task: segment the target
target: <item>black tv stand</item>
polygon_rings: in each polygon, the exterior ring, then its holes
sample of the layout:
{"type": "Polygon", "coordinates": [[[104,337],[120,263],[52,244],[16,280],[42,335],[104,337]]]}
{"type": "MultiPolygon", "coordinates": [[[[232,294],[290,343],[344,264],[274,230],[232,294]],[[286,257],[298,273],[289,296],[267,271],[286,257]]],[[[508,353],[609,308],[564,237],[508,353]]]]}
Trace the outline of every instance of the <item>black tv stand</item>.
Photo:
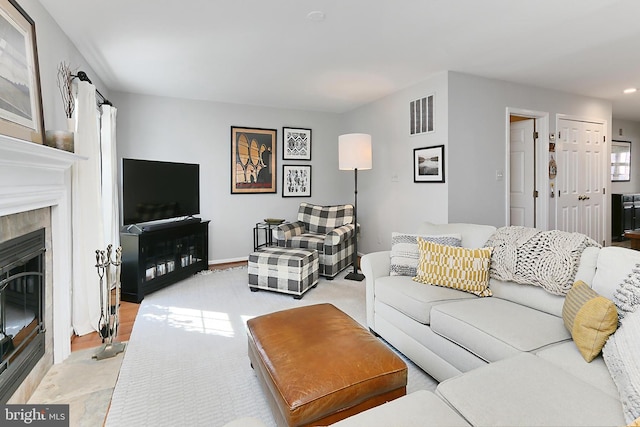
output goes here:
{"type": "Polygon", "coordinates": [[[151,224],[125,226],[120,233],[122,252],[121,289],[121,296],[124,301],[140,303],[145,295],[170,285],[208,268],[208,229],[209,221],[203,221],[198,218],[191,217],[180,220],[151,224]]]}

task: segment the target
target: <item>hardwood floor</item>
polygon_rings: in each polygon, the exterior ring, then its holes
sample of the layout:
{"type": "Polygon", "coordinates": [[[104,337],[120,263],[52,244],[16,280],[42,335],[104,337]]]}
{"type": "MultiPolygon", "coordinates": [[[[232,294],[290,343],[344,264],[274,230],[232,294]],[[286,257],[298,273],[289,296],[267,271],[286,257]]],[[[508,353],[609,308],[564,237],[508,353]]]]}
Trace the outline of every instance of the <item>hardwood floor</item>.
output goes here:
{"type": "MultiPolygon", "coordinates": [[[[131,303],[122,301],[120,305],[119,317],[120,323],[118,333],[115,340],[121,342],[128,341],[130,336],[137,313],[139,308],[139,304],[131,303]]],[[[97,331],[89,334],[81,336],[73,335],[71,342],[71,350],[72,352],[101,346],[103,343],[97,331]]]]}
{"type": "MultiPolygon", "coordinates": [[[[138,312],[139,304],[121,301],[119,315],[120,323],[118,333],[115,340],[121,342],[128,341],[138,312]]],[[[83,336],[79,336],[73,335],[71,342],[71,352],[102,346],[103,343],[97,331],[83,336]]],[[[209,270],[219,270],[246,265],[247,261],[240,261],[231,263],[217,264],[209,266],[209,270]]]]}

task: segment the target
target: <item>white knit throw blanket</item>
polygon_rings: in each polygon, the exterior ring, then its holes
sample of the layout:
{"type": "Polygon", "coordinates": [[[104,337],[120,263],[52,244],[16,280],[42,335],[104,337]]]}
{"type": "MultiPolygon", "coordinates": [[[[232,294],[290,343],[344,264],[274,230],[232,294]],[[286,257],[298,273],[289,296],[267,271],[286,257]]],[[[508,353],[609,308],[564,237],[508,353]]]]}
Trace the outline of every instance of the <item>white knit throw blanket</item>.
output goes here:
{"type": "Polygon", "coordinates": [[[565,295],[568,291],[572,287],[582,253],[586,247],[593,246],[599,247],[599,244],[587,236],[579,233],[572,233],[556,230],[542,231],[532,228],[517,226],[499,228],[489,239],[484,246],[493,247],[490,271],[491,278],[506,281],[511,281],[521,284],[536,285],[555,295],[565,295]]]}

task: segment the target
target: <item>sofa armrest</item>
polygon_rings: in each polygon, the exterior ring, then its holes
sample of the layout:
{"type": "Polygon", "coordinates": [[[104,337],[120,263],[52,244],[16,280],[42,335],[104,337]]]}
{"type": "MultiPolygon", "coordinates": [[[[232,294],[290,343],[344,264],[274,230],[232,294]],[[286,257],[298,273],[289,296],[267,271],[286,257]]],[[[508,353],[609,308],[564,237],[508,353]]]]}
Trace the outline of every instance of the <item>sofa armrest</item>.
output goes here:
{"type": "Polygon", "coordinates": [[[354,231],[354,224],[348,224],[334,229],[325,235],[324,246],[334,246],[338,245],[342,242],[352,238],[354,231]]]}
{"type": "Polygon", "coordinates": [[[281,224],[273,230],[274,232],[274,236],[277,242],[277,246],[284,247],[286,246],[285,242],[295,236],[303,234],[305,231],[305,226],[303,222],[299,221],[289,223],[281,224]]]}
{"type": "Polygon", "coordinates": [[[382,277],[390,275],[390,251],[382,251],[365,254],[361,259],[360,267],[365,276],[366,284],[366,303],[367,325],[371,330],[375,331],[374,305],[375,299],[375,283],[376,279],[382,277]]]}

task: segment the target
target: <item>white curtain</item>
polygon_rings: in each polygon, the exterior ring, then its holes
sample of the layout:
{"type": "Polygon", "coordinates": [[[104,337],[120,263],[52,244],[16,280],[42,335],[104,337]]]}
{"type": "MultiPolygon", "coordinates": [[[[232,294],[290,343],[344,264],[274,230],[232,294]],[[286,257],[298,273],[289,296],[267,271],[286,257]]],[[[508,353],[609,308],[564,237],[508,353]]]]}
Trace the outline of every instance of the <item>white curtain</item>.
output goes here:
{"type": "Polygon", "coordinates": [[[104,233],[106,245],[112,244],[115,250],[119,245],[119,216],[118,193],[117,170],[116,141],[116,119],[117,109],[106,104],[102,105],[101,126],[102,172],[102,194],[104,233]]]}
{"type": "Polygon", "coordinates": [[[72,317],[73,329],[77,335],[83,335],[98,329],[101,310],[99,278],[96,267],[96,250],[105,248],[101,191],[100,142],[96,104],[96,87],[88,82],[79,81],[78,86],[77,111],[77,129],[74,142],[75,153],[88,159],[76,162],[73,173],[73,195],[72,212],[73,254],[72,317]]]}

